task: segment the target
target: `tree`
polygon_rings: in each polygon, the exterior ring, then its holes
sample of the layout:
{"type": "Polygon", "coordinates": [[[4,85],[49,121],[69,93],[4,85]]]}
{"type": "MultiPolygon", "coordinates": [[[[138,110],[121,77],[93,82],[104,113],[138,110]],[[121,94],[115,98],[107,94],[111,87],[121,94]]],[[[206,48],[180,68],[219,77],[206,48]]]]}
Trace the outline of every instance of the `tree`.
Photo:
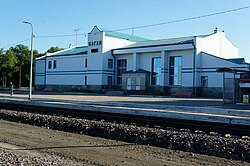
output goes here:
{"type": "MultiPolygon", "coordinates": [[[[5,52],[7,53],[4,53],[3,49],[0,49],[0,83],[2,80],[2,87],[6,87],[7,82],[10,81],[14,83],[15,85],[19,85],[18,87],[24,86],[28,86],[29,84],[30,70],[30,51],[28,47],[24,45],[20,44],[10,48],[5,52]]],[[[38,57],[43,56],[43,54],[40,54],[37,50],[33,50],[33,62],[38,57]]],[[[33,73],[34,71],[34,67],[35,63],[34,62],[33,64],[33,73]]]]}
{"type": "MultiPolygon", "coordinates": [[[[8,49],[14,51],[15,54],[18,62],[17,65],[18,70],[12,76],[12,80],[14,80],[15,84],[18,85],[19,89],[22,86],[28,86],[29,82],[30,72],[30,53],[31,53],[28,47],[29,46],[27,46],[20,44],[14,47],[10,47],[12,48],[8,49]]],[[[33,61],[34,62],[35,58],[36,58],[43,55],[41,54],[39,54],[37,50],[34,50],[33,53],[33,61]]],[[[34,65],[36,65],[33,63],[33,68],[34,70],[34,65]]]]}
{"type": "Polygon", "coordinates": [[[49,53],[53,53],[64,49],[58,47],[58,46],[54,47],[50,47],[47,51],[49,53]]]}
{"type": "Polygon", "coordinates": [[[2,86],[6,88],[7,80],[12,77],[15,72],[16,72],[18,68],[17,67],[18,60],[17,59],[14,51],[12,50],[8,50],[5,54],[1,54],[0,59],[0,75],[2,82],[2,86]]]}
{"type": "MultiPolygon", "coordinates": [[[[30,54],[29,55],[28,59],[26,66],[25,64],[26,69],[25,67],[26,71],[25,69],[26,72],[24,74],[24,78],[26,81],[25,80],[26,84],[27,85],[28,85],[30,77],[30,54]]],[[[39,57],[43,55],[41,54],[36,50],[33,50],[33,76],[34,78],[35,66],[34,68],[35,64],[35,60],[38,56],[39,57]]],[[[30,51],[28,52],[30,53],[30,51]]]]}
{"type": "Polygon", "coordinates": [[[24,65],[28,65],[29,62],[30,52],[28,47],[24,45],[20,44],[18,46],[17,44],[14,48],[12,47],[11,46],[10,50],[14,51],[15,54],[17,58],[18,62],[17,64],[18,68],[18,74],[19,72],[18,77],[19,77],[18,86],[20,88],[22,84],[21,81],[22,83],[22,66],[24,65]]]}

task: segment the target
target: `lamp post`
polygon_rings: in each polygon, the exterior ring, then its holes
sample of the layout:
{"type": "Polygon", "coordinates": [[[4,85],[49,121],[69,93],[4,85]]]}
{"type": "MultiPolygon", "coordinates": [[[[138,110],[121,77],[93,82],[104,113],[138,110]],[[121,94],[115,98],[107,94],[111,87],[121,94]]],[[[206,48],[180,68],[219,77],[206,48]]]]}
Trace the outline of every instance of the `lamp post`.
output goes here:
{"type": "Polygon", "coordinates": [[[23,62],[20,66],[19,75],[19,88],[21,88],[21,82],[22,74],[21,73],[22,67],[24,64],[23,62]]]}
{"type": "Polygon", "coordinates": [[[32,81],[33,67],[33,48],[34,34],[33,27],[32,23],[25,21],[22,22],[25,24],[29,24],[31,27],[32,32],[31,35],[31,51],[30,66],[30,78],[29,91],[29,95],[28,99],[31,100],[32,98],[32,81]]]}
{"type": "Polygon", "coordinates": [[[76,29],[74,30],[76,34],[76,47],[77,45],[77,41],[78,31],[82,29],[76,29]]]}

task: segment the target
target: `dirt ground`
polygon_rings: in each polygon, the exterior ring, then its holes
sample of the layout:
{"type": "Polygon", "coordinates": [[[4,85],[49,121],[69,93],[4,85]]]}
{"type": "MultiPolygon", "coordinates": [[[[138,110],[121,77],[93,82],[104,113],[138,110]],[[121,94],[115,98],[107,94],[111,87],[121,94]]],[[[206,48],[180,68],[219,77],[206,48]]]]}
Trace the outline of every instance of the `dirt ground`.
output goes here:
{"type": "Polygon", "coordinates": [[[0,120],[0,165],[164,165],[179,166],[188,165],[192,166],[205,165],[209,165],[213,166],[218,165],[228,165],[232,166],[237,165],[250,165],[250,163],[239,161],[230,160],[222,158],[191,153],[187,152],[177,151],[154,147],[150,146],[138,145],[117,141],[83,135],[52,130],[45,128],[37,127],[23,124],[0,120]]]}

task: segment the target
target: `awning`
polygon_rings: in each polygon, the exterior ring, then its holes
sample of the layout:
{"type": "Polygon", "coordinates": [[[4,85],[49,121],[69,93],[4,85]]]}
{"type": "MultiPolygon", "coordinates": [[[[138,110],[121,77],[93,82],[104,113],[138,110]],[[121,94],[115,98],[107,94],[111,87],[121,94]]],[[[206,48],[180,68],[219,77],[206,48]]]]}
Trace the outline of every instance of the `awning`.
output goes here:
{"type": "Polygon", "coordinates": [[[248,70],[242,70],[230,68],[223,67],[225,68],[219,68],[215,71],[220,72],[226,72],[238,74],[241,73],[250,73],[250,71],[248,70]]]}

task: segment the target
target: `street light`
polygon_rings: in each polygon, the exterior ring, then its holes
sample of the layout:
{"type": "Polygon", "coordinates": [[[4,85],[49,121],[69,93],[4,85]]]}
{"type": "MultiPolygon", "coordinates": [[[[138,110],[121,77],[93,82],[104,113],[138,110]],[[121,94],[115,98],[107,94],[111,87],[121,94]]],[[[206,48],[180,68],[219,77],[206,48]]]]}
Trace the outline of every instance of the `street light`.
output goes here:
{"type": "Polygon", "coordinates": [[[25,21],[22,22],[25,24],[29,24],[31,27],[32,32],[31,35],[31,51],[30,66],[30,78],[29,93],[29,98],[27,99],[31,100],[32,98],[32,80],[33,66],[33,48],[34,34],[33,27],[32,23],[25,21]]]}
{"type": "Polygon", "coordinates": [[[76,29],[74,30],[76,34],[76,47],[77,45],[77,41],[78,31],[82,29],[76,29]]]}

